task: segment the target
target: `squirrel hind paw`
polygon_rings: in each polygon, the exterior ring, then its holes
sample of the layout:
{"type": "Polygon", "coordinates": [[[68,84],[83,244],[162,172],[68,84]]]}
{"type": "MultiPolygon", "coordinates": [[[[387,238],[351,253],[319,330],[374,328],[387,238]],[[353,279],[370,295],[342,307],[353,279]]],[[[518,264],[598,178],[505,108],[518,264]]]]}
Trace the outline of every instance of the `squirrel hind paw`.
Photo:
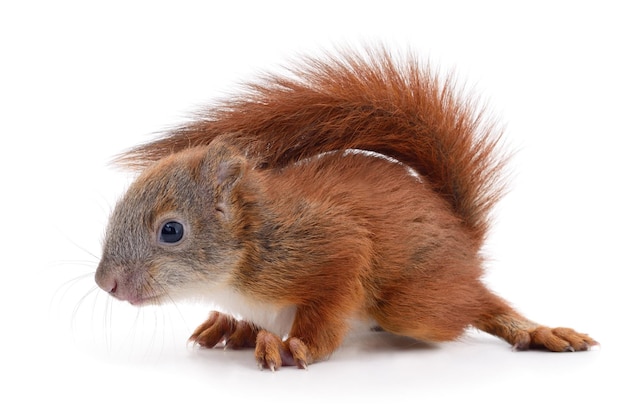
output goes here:
{"type": "Polygon", "coordinates": [[[600,344],[586,334],[579,333],[570,328],[558,327],[560,328],[551,328],[543,326],[539,326],[532,330],[520,332],[512,348],[517,351],[522,351],[530,349],[545,349],[555,352],[566,352],[587,351],[592,347],[600,344]]]}

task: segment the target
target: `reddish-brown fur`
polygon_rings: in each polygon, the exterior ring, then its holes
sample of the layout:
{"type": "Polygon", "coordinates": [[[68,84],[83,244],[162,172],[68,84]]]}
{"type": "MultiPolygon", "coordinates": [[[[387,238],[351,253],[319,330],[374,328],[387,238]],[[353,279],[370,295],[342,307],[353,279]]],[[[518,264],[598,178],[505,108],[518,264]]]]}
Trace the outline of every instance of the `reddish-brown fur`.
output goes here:
{"type": "MultiPolygon", "coordinates": [[[[288,77],[269,76],[261,83],[250,85],[246,94],[207,110],[200,120],[176,131],[161,140],[138,147],[119,158],[121,164],[145,170],[130,194],[143,194],[146,187],[185,184],[184,191],[196,200],[198,193],[183,179],[189,176],[207,187],[202,210],[164,202],[159,198],[148,206],[151,214],[145,228],[151,231],[167,205],[167,210],[187,214],[187,222],[198,231],[209,223],[226,231],[220,237],[234,264],[217,272],[229,276],[225,285],[251,301],[275,307],[296,307],[295,318],[286,340],[246,320],[215,313],[193,333],[191,340],[211,348],[223,340],[231,347],[255,346],[258,364],[274,369],[282,364],[306,365],[331,354],[340,345],[352,319],[372,320],[384,330],[428,341],[454,340],[471,324],[506,340],[518,348],[545,347],[553,351],[584,350],[597,342],[566,327],[552,329],[530,322],[483,286],[480,280],[483,271],[480,251],[489,226],[489,211],[501,195],[501,171],[505,158],[497,152],[499,133],[483,122],[471,103],[457,98],[451,81],[441,82],[411,60],[401,65],[383,50],[361,56],[349,52],[334,58],[307,60],[288,77]],[[398,160],[401,164],[361,153],[342,151],[356,149],[377,152],[398,160]],[[217,208],[220,216],[204,219],[211,208],[217,208]],[[419,178],[408,173],[407,166],[419,172],[419,178]]],[[[108,244],[96,279],[109,292],[126,292],[124,282],[139,275],[135,272],[120,279],[125,258],[107,253],[120,246],[108,244]]],[[[149,277],[155,278],[161,265],[151,256],[149,277]]],[[[119,213],[130,210],[124,200],[119,213]]],[[[112,231],[109,241],[122,240],[112,231]]]]}

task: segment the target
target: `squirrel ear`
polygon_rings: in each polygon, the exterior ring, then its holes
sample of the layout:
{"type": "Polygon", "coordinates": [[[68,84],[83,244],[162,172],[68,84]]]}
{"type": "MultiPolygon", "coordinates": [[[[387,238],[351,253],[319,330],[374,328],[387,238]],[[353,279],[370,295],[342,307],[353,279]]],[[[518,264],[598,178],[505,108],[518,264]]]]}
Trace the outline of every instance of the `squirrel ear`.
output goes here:
{"type": "Polygon", "coordinates": [[[212,173],[213,179],[215,185],[216,201],[216,208],[226,219],[230,219],[233,215],[232,208],[232,193],[237,184],[240,182],[246,171],[247,163],[246,159],[242,155],[237,155],[231,152],[227,152],[223,149],[217,155],[217,159],[215,167],[212,173]]]}
{"type": "Polygon", "coordinates": [[[215,184],[218,193],[224,192],[228,194],[243,175],[247,164],[246,159],[238,149],[229,143],[228,138],[224,137],[218,137],[211,142],[207,147],[204,159],[205,174],[210,177],[211,184],[215,184]]]}
{"type": "Polygon", "coordinates": [[[223,192],[229,193],[237,182],[242,176],[244,171],[245,163],[244,158],[238,157],[232,157],[228,160],[219,162],[216,174],[216,182],[219,189],[223,192]]]}
{"type": "Polygon", "coordinates": [[[248,162],[243,153],[229,142],[229,138],[218,137],[208,145],[205,156],[205,175],[207,176],[209,183],[215,186],[216,209],[228,218],[231,213],[231,209],[232,203],[231,196],[234,189],[244,176],[247,171],[248,162]]]}
{"type": "Polygon", "coordinates": [[[215,209],[228,221],[232,220],[233,214],[231,197],[231,193],[236,184],[240,181],[245,171],[245,160],[240,157],[235,157],[225,161],[220,162],[217,167],[216,178],[216,191],[217,197],[215,209]]]}

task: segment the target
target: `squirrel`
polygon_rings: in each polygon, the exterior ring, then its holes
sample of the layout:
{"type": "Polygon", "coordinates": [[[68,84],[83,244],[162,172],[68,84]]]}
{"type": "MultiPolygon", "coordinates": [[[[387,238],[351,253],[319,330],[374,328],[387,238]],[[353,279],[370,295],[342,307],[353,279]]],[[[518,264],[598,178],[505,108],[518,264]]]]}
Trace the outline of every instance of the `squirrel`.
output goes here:
{"type": "Polygon", "coordinates": [[[490,211],[504,193],[503,171],[508,158],[501,145],[502,132],[485,119],[483,109],[457,92],[452,77],[442,79],[410,54],[401,61],[384,48],[304,58],[286,74],[269,74],[247,85],[242,92],[203,111],[198,119],[155,140],[138,146],[118,156],[117,163],[140,173],[112,211],[103,244],[103,253],[94,278],[99,286],[112,296],[138,306],[192,298],[210,301],[220,308],[192,333],[190,341],[203,347],[253,348],[258,367],[274,370],[287,365],[303,368],[328,357],[339,347],[354,321],[363,321],[376,329],[433,343],[455,340],[470,326],[502,338],[518,350],[540,348],[558,352],[585,351],[598,342],[569,328],[550,328],[526,319],[480,281],[484,271],[481,250],[490,226],[490,211]]]}

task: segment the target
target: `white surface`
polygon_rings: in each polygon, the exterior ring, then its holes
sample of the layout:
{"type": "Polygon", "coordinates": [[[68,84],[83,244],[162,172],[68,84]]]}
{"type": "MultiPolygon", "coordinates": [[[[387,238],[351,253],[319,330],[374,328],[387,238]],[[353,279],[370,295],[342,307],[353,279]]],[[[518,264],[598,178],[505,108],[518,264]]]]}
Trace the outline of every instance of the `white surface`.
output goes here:
{"type": "Polygon", "coordinates": [[[201,7],[187,2],[107,2],[95,7],[91,2],[4,2],[0,9],[0,134],[3,146],[1,173],[2,291],[0,295],[0,351],[0,416],[153,416],[279,414],[359,412],[429,416],[480,413],[484,416],[624,416],[624,335],[624,171],[625,115],[624,13],[620,2],[491,2],[382,2],[274,2],[226,3],[201,7]],[[394,47],[409,46],[445,69],[455,68],[460,78],[489,101],[493,113],[507,126],[507,141],[518,151],[512,165],[512,191],[499,207],[498,220],[487,250],[492,260],[486,282],[531,318],[547,324],[572,326],[600,340],[603,349],[584,354],[513,353],[506,344],[483,334],[471,333],[460,342],[430,346],[377,333],[350,339],[329,361],[313,365],[308,372],[287,368],[275,373],[257,371],[250,351],[197,350],[184,345],[188,334],[205,316],[207,307],[183,306],[142,310],[110,301],[94,287],[93,276],[108,212],[131,178],[106,166],[113,155],[182,120],[201,105],[233,89],[236,83],[300,53],[360,41],[381,41],[394,47]]]}

